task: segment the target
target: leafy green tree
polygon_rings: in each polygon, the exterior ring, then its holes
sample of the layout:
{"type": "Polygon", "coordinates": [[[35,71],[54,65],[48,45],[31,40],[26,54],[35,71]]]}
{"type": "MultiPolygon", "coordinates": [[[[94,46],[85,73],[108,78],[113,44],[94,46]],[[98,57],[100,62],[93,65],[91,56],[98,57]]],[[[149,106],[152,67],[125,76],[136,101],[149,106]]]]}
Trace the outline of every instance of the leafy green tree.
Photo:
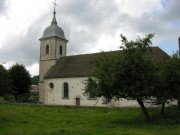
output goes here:
{"type": "Polygon", "coordinates": [[[85,93],[88,97],[89,95],[89,93],[94,93],[94,95],[97,99],[98,98],[103,96],[104,97],[106,101],[103,102],[109,103],[113,97],[118,99],[118,98],[120,95],[115,94],[116,91],[118,87],[116,75],[117,69],[119,64],[117,63],[119,62],[118,57],[120,55],[112,53],[111,52],[107,53],[101,52],[103,53],[100,53],[97,60],[93,62],[93,77],[88,78],[88,79],[85,83],[85,93]],[[112,90],[113,88],[113,92],[112,90]]]}
{"type": "Polygon", "coordinates": [[[123,69],[118,75],[119,81],[121,85],[122,92],[127,94],[129,99],[130,98],[137,100],[141,108],[144,115],[145,119],[147,122],[151,121],[150,115],[148,113],[143,101],[152,97],[154,93],[154,86],[156,74],[156,67],[154,62],[151,58],[146,55],[146,52],[150,49],[149,46],[154,35],[153,34],[149,34],[144,38],[143,39],[139,38],[135,41],[131,41],[129,42],[125,37],[121,35],[123,46],[124,44],[124,50],[121,67],[123,69]]]}
{"type": "Polygon", "coordinates": [[[16,102],[17,100],[18,95],[29,93],[29,89],[31,82],[30,74],[29,73],[26,69],[24,65],[16,64],[12,66],[9,70],[9,75],[11,80],[12,80],[11,84],[11,88],[14,90],[15,94],[14,94],[16,102]]]}
{"type": "Polygon", "coordinates": [[[166,89],[166,85],[167,85],[164,80],[165,78],[164,79],[165,69],[164,71],[165,67],[166,64],[165,64],[167,60],[164,60],[166,61],[156,63],[156,68],[157,66],[155,73],[156,71],[155,84],[154,82],[155,87],[153,95],[154,98],[153,99],[156,104],[162,104],[161,110],[161,114],[165,113],[164,112],[164,109],[166,101],[171,98],[172,98],[172,97],[168,90],[166,89]]]}
{"type": "Polygon", "coordinates": [[[171,99],[177,99],[178,101],[178,105],[180,108],[180,60],[178,56],[178,54],[174,54],[171,59],[168,59],[165,63],[162,74],[162,76],[164,83],[164,89],[165,89],[163,93],[165,94],[166,98],[166,100],[171,99]]]}
{"type": "Polygon", "coordinates": [[[152,39],[154,35],[150,34],[141,40],[140,36],[136,41],[128,41],[122,34],[121,37],[123,45],[121,48],[123,48],[123,53],[119,54],[106,53],[102,53],[100,57],[95,61],[94,68],[93,77],[87,80],[85,90],[85,94],[89,94],[89,90],[93,88],[95,92],[94,92],[96,97],[104,97],[108,103],[114,98],[118,99],[121,98],[136,99],[139,104],[141,108],[144,115],[146,121],[149,122],[151,121],[150,115],[148,113],[143,101],[150,98],[154,93],[154,85],[155,69],[155,65],[152,59],[145,54],[148,49],[152,39]]]}
{"type": "Polygon", "coordinates": [[[0,65],[0,96],[4,96],[4,95],[9,93],[10,91],[10,80],[9,79],[8,72],[4,67],[3,65],[0,65]]]}
{"type": "Polygon", "coordinates": [[[33,76],[31,79],[31,85],[35,85],[34,84],[38,85],[39,79],[39,75],[35,75],[37,76],[33,76]]]}

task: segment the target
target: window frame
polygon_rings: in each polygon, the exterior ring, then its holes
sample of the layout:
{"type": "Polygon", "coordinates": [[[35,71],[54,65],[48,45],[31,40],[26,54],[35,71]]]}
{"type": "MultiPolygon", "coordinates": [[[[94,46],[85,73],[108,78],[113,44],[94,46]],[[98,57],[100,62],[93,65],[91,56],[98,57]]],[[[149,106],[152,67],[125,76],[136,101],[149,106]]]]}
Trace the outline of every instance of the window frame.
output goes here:
{"type": "Polygon", "coordinates": [[[95,100],[96,99],[95,94],[93,94],[92,90],[90,90],[88,95],[88,99],[91,100],[95,100]]]}
{"type": "Polygon", "coordinates": [[[59,47],[59,55],[60,55],[64,54],[62,53],[63,49],[61,44],[59,47]]]}
{"type": "Polygon", "coordinates": [[[66,81],[64,84],[63,82],[63,99],[69,99],[69,85],[66,81]]]}
{"type": "Polygon", "coordinates": [[[46,51],[45,49],[46,54],[49,54],[49,45],[47,43],[46,47],[46,51]]]}

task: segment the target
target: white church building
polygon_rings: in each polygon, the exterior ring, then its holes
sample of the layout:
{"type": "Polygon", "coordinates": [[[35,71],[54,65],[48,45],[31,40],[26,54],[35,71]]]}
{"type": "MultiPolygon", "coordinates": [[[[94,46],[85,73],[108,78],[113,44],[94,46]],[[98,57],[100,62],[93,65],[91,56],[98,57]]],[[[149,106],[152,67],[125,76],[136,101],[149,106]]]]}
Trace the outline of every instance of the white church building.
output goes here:
{"type": "MultiPolygon", "coordinates": [[[[90,62],[96,59],[98,55],[98,53],[78,55],[72,56],[67,56],[67,45],[68,41],[65,37],[64,31],[57,25],[56,16],[55,10],[53,14],[54,15],[50,26],[45,29],[43,35],[40,39],[40,64],[39,73],[40,77],[39,86],[39,101],[45,104],[58,105],[62,105],[85,106],[122,106],[120,107],[129,106],[139,106],[138,103],[131,100],[122,99],[118,101],[113,101],[107,105],[103,103],[103,98],[98,100],[92,97],[91,94],[89,96],[85,96],[84,93],[85,86],[84,81],[88,79],[91,74],[92,68],[90,62]]],[[[158,47],[152,47],[152,51],[151,56],[157,58],[161,58],[168,55],[158,47]]],[[[123,51],[118,51],[121,52],[123,51]]]]}

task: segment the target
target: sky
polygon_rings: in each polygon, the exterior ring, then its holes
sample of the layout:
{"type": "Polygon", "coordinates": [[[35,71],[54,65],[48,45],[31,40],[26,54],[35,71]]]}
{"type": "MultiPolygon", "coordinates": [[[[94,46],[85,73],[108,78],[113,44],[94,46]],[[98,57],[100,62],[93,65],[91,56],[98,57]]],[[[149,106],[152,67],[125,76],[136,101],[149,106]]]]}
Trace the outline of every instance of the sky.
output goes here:
{"type": "MultiPolygon", "coordinates": [[[[120,34],[122,34],[128,38],[128,40],[135,40],[138,36],[142,37],[150,33],[155,33],[153,40],[153,46],[158,46],[167,53],[171,55],[178,50],[178,37],[180,37],[180,0],[56,0],[57,5],[56,8],[56,18],[59,26],[63,29],[65,36],[69,41],[67,45],[67,55],[73,55],[91,53],[103,51],[109,51],[118,50],[121,43],[120,34]]],[[[32,76],[39,74],[39,55],[40,43],[39,39],[41,38],[46,27],[50,26],[53,16],[54,5],[53,4],[54,0],[0,0],[0,64],[3,64],[7,69],[16,63],[25,65],[32,76]]]]}

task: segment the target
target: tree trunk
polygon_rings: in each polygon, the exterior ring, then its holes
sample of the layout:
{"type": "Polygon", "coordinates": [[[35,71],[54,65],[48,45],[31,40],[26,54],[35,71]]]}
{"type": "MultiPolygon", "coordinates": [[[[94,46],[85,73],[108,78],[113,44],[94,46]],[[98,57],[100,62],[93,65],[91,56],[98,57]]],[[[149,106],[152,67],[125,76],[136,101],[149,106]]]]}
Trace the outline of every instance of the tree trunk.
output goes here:
{"type": "Polygon", "coordinates": [[[165,114],[164,113],[165,102],[164,100],[161,108],[161,114],[165,114]]]}
{"type": "Polygon", "coordinates": [[[145,107],[143,101],[142,103],[141,99],[137,98],[137,102],[138,102],[144,115],[145,120],[147,123],[151,122],[151,118],[145,107]]]}

